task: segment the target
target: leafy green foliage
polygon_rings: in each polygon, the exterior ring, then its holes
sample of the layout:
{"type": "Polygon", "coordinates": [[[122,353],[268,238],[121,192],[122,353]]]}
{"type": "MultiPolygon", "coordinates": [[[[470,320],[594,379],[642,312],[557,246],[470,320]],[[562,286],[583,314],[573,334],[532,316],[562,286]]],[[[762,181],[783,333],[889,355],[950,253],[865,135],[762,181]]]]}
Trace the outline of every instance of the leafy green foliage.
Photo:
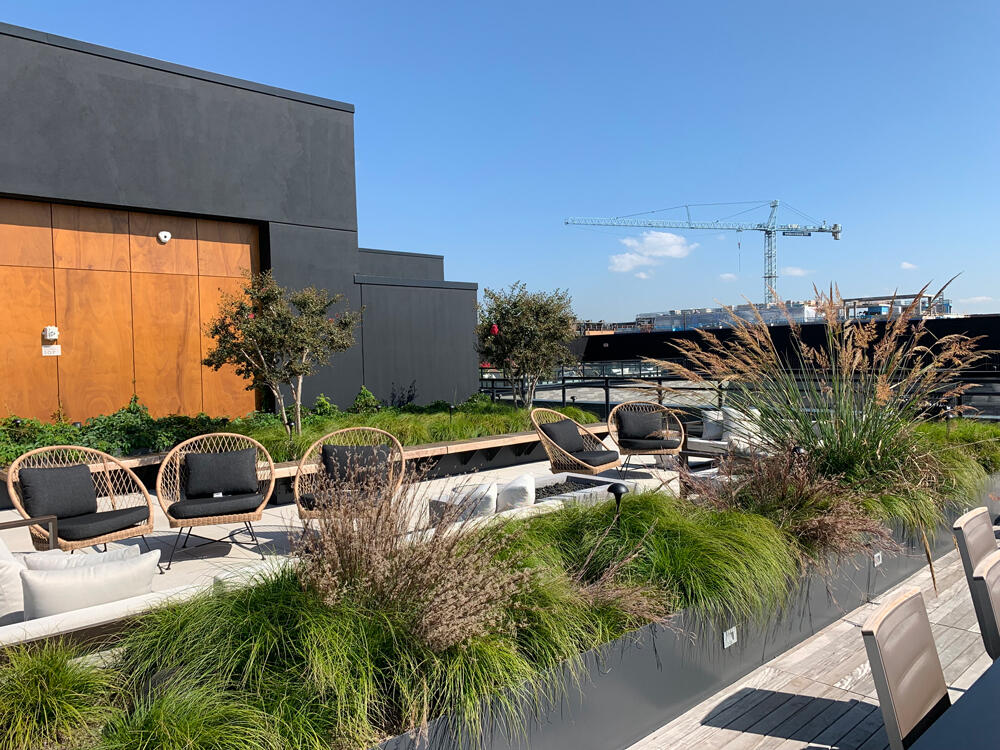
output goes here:
{"type": "Polygon", "coordinates": [[[29,750],[56,745],[67,747],[83,746],[115,712],[110,703],[114,673],[77,660],[78,651],[62,644],[48,643],[38,647],[16,647],[5,650],[0,665],[0,750],[29,750]]]}
{"type": "Polygon", "coordinates": [[[381,405],[378,400],[366,386],[362,385],[352,404],[350,411],[357,414],[366,415],[370,415],[379,411],[381,405]]]}
{"type": "Polygon", "coordinates": [[[303,379],[327,363],[334,353],[344,351],[354,345],[354,329],[360,320],[360,314],[349,310],[331,315],[330,308],[343,301],[343,295],[330,295],[327,291],[311,287],[291,292],[278,285],[269,271],[249,275],[241,295],[223,295],[216,318],[207,325],[207,332],[214,342],[202,364],[217,370],[224,366],[232,366],[237,374],[252,382],[248,387],[271,391],[279,414],[286,413],[282,386],[286,386],[292,393],[295,434],[301,434],[301,404],[303,379]]]}
{"type": "Polygon", "coordinates": [[[7,465],[27,450],[50,445],[71,444],[94,448],[118,456],[124,456],[163,451],[190,437],[224,429],[229,420],[209,417],[203,414],[192,417],[172,416],[156,419],[150,416],[148,410],[134,395],[129,405],[111,414],[89,419],[79,427],[65,422],[45,423],[35,420],[10,417],[0,420],[0,465],[7,465]]]}
{"type": "MultiPolygon", "coordinates": [[[[304,414],[302,435],[289,436],[284,424],[275,414],[258,412],[231,421],[224,418],[173,416],[154,419],[134,396],[130,405],[112,414],[90,419],[80,427],[64,422],[47,423],[14,417],[0,419],[0,466],[9,464],[26,451],[43,446],[69,444],[95,448],[117,456],[166,451],[185,439],[210,432],[229,431],[248,435],[262,442],[277,462],[298,459],[312,442],[331,431],[350,426],[375,426],[393,433],[405,445],[464,439],[531,430],[527,412],[476,395],[450,415],[446,402],[428,406],[409,406],[395,409],[386,407],[375,413],[361,414],[340,411],[324,397],[318,398],[315,407],[304,414]]],[[[585,423],[597,422],[597,416],[576,407],[560,409],[573,419],[585,423]]]]}
{"type": "Polygon", "coordinates": [[[969,419],[956,419],[949,422],[926,422],[917,427],[918,433],[937,447],[948,445],[961,447],[964,452],[971,456],[989,473],[1000,472],[1000,424],[969,419]]]}
{"type": "Polygon", "coordinates": [[[484,289],[476,327],[477,351],[482,359],[500,370],[512,386],[515,405],[531,408],[536,387],[541,378],[552,374],[559,365],[571,363],[575,359],[567,345],[576,338],[571,298],[566,290],[557,289],[552,292],[528,292],[523,282],[516,282],[507,289],[484,289]]]}

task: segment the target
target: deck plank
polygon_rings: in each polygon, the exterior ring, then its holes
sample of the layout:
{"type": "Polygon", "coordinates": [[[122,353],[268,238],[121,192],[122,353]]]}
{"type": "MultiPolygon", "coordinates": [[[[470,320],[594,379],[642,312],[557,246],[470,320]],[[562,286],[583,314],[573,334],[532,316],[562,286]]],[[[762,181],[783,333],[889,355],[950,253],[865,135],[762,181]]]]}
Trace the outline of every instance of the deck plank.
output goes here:
{"type": "Polygon", "coordinates": [[[881,604],[902,589],[917,586],[922,590],[952,701],[959,699],[992,662],[984,651],[960,559],[953,550],[934,563],[939,590],[935,594],[930,574],[926,567],[872,602],[848,613],[837,621],[632,745],[629,750],[685,750],[721,748],[736,750],[802,750],[806,748],[837,748],[843,750],[884,750],[888,744],[861,635],[861,624],[881,604]]]}

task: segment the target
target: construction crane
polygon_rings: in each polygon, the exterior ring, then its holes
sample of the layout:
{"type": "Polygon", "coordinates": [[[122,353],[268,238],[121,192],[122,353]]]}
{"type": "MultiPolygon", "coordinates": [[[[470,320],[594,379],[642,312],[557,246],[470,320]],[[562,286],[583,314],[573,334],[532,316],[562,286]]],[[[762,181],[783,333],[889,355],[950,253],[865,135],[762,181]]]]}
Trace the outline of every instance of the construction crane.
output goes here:
{"type": "Polygon", "coordinates": [[[825,221],[817,224],[777,224],[778,200],[769,201],[770,213],[767,222],[757,223],[738,223],[723,221],[692,221],[690,211],[691,205],[721,205],[719,204],[692,204],[683,206],[687,212],[687,220],[658,220],[632,216],[605,218],[572,217],[565,220],[566,225],[632,227],[674,229],[718,230],[727,231],[760,231],[764,233],[764,266],[765,302],[769,304],[777,301],[776,288],[778,276],[777,271],[777,236],[779,232],[786,236],[811,236],[813,232],[830,233],[835,240],[840,240],[841,224],[828,225],[825,221]]]}

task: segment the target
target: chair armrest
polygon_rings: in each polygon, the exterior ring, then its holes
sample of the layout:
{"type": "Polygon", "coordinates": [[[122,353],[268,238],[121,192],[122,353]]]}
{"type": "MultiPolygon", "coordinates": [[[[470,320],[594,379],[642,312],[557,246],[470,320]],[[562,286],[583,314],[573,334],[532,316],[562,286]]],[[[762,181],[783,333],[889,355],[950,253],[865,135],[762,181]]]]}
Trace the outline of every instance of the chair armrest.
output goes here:
{"type": "Polygon", "coordinates": [[[47,525],[49,537],[49,549],[56,549],[58,546],[58,518],[54,515],[44,515],[38,517],[23,519],[0,523],[0,530],[2,530],[39,525],[47,525]]]}

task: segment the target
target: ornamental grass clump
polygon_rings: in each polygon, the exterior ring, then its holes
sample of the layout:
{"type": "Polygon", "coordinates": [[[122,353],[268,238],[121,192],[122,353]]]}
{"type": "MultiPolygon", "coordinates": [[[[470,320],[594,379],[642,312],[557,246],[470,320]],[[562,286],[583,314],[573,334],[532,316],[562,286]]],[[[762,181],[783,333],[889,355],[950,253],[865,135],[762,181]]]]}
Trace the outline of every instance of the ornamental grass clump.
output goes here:
{"type": "MultiPolygon", "coordinates": [[[[468,507],[459,502],[445,504],[435,532],[414,529],[420,522],[414,512],[430,503],[419,469],[407,467],[400,491],[388,474],[359,465],[347,465],[336,480],[323,478],[314,489],[315,517],[299,548],[302,579],[332,606],[345,597],[366,602],[373,609],[393,611],[425,646],[436,653],[508,627],[505,614],[515,597],[524,590],[529,573],[507,554],[515,542],[502,523],[483,524],[472,518],[468,507]]],[[[461,496],[464,488],[456,488],[454,496],[461,496]]]]}
{"type": "Polygon", "coordinates": [[[699,480],[696,475],[689,475],[685,480],[692,485],[700,503],[721,511],[738,511],[755,514],[770,519],[786,536],[801,558],[802,563],[811,562],[826,569],[832,559],[879,551],[895,552],[899,550],[886,526],[867,512],[861,500],[853,490],[836,479],[822,475],[806,456],[791,450],[773,454],[756,453],[738,458],[727,457],[719,468],[726,481],[714,479],[699,480]]]}
{"type": "Polygon", "coordinates": [[[0,750],[33,750],[50,747],[77,748],[92,748],[103,723],[116,714],[111,702],[114,686],[114,673],[80,659],[80,651],[61,643],[47,643],[40,646],[11,647],[3,651],[0,664],[0,750]]]}
{"type": "MultiPolygon", "coordinates": [[[[950,501],[947,480],[948,468],[920,437],[915,427],[971,387],[954,376],[978,363],[987,353],[976,348],[978,339],[960,334],[935,337],[918,314],[926,286],[907,306],[890,305],[893,312],[887,321],[842,320],[843,300],[835,287],[826,293],[816,290],[816,304],[823,326],[801,326],[786,313],[787,328],[775,329],[767,325],[757,310],[749,321],[730,310],[731,335],[725,339],[709,331],[699,331],[699,338],[675,344],[684,361],[664,361],[655,363],[673,374],[713,391],[722,403],[740,413],[745,435],[755,450],[776,454],[802,447],[818,475],[833,478],[857,493],[865,510],[878,520],[900,519],[910,531],[933,530],[941,520],[943,506],[950,501]],[[787,341],[776,343],[776,329],[787,341]]],[[[941,299],[944,287],[931,299],[941,299]]]]}

